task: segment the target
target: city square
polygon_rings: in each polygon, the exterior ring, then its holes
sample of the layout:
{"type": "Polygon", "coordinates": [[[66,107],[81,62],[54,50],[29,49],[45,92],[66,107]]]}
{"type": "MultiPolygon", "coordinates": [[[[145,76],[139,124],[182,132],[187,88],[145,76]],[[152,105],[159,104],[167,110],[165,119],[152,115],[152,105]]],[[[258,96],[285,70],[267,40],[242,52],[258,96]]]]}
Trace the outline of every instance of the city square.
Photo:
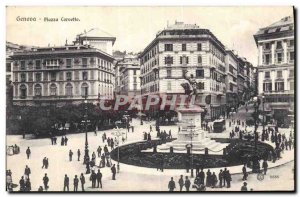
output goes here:
{"type": "MultiPolygon", "coordinates": [[[[198,12],[210,12],[218,16],[224,11],[219,8],[183,8],[188,18],[163,25],[147,34],[145,41],[133,43],[129,35],[120,35],[120,28],[104,23],[99,27],[95,26],[81,32],[69,32],[64,42],[45,45],[45,37],[28,43],[17,33],[8,37],[6,47],[6,190],[13,192],[157,192],[206,191],[210,192],[243,191],[295,191],[295,162],[294,79],[295,75],[294,48],[294,19],[292,7],[284,7],[280,16],[269,17],[267,22],[260,21],[259,14],[274,13],[270,8],[255,8],[255,12],[246,8],[226,8],[225,10],[244,10],[246,14],[232,14],[245,22],[248,32],[241,36],[235,30],[229,38],[223,35],[219,28],[220,24],[237,26],[235,22],[223,22],[230,19],[209,19],[198,12]],[[129,47],[121,44],[130,42],[140,48],[129,47]],[[233,46],[237,41],[235,35],[241,40],[238,46],[233,46]],[[106,32],[105,27],[117,35],[106,32]],[[206,22],[217,23],[210,26],[206,22]]],[[[129,13],[137,8],[85,8],[99,17],[108,13],[129,13]]],[[[94,25],[95,19],[84,20],[78,16],[71,23],[94,25]]],[[[8,8],[9,19],[22,8],[8,8]]],[[[60,28],[59,20],[54,20],[51,28],[60,28]]],[[[158,15],[165,12],[162,8],[152,8],[158,15]]],[[[141,24],[137,21],[127,22],[123,26],[130,25],[141,24]]],[[[14,20],[9,20],[9,24],[14,24],[14,20]]],[[[174,11],[179,8],[166,8],[174,11]]],[[[37,8],[27,8],[33,11],[37,8]]],[[[9,31],[15,31],[14,26],[9,31]]],[[[74,12],[81,10],[77,7],[74,12]]]]}

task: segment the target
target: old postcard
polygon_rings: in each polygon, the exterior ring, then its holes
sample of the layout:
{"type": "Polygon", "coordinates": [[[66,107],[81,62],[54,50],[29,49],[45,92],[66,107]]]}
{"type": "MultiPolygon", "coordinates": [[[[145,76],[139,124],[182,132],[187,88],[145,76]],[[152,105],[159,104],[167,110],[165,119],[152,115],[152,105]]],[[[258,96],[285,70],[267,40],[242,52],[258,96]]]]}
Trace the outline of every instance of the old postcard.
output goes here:
{"type": "Polygon", "coordinates": [[[91,7],[35,7],[7,6],[6,11],[6,190],[10,192],[218,192],[282,191],[295,192],[295,137],[294,133],[295,95],[295,18],[293,6],[275,7],[91,7]]]}

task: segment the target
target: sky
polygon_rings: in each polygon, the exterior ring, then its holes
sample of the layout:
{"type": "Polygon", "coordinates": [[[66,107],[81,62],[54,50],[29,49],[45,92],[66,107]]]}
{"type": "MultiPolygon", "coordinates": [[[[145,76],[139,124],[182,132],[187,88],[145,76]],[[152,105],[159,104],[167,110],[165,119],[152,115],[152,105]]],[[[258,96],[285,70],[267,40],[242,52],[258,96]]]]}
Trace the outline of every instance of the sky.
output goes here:
{"type": "Polygon", "coordinates": [[[115,50],[131,52],[141,52],[155,37],[157,32],[166,28],[168,23],[171,25],[178,21],[190,24],[197,24],[202,28],[209,29],[225,46],[238,52],[238,55],[244,57],[255,66],[257,65],[257,48],[253,36],[260,28],[265,27],[277,21],[286,16],[294,15],[292,6],[276,7],[186,7],[181,7],[7,7],[6,14],[6,40],[18,44],[43,47],[44,46],[57,46],[64,45],[67,39],[69,44],[75,39],[76,35],[92,28],[99,28],[111,34],[117,38],[113,48],[115,50]],[[61,16],[69,18],[76,17],[81,20],[78,22],[64,22],[60,21],[61,16]],[[36,17],[36,21],[17,21],[17,16],[22,17],[36,17]],[[43,17],[58,18],[59,22],[44,22],[43,17]]]}

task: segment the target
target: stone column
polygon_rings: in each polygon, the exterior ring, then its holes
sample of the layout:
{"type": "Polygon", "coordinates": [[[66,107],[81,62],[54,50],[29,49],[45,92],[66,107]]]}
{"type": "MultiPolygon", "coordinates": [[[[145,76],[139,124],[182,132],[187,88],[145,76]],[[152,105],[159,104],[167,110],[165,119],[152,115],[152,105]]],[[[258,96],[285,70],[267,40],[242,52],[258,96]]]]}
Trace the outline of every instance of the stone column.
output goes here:
{"type": "Polygon", "coordinates": [[[261,65],[263,64],[263,60],[262,62],[263,57],[262,54],[263,56],[262,50],[263,52],[262,43],[260,43],[258,47],[258,51],[259,55],[258,53],[259,57],[259,61],[258,64],[261,65]]]}
{"type": "Polygon", "coordinates": [[[271,63],[272,65],[275,64],[275,42],[271,42],[271,63]]]}
{"type": "Polygon", "coordinates": [[[287,40],[284,40],[283,43],[283,63],[287,63],[287,40]]]}

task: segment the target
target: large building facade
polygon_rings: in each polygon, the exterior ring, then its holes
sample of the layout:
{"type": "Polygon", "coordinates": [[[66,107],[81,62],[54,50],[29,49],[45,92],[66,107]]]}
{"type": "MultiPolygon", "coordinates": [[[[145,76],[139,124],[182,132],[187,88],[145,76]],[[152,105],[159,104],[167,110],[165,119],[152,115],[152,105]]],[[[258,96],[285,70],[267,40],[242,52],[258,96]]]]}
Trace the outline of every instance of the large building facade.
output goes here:
{"type": "Polygon", "coordinates": [[[216,119],[226,111],[226,94],[225,77],[226,73],[225,68],[225,59],[226,51],[223,45],[209,30],[200,28],[196,25],[185,24],[177,21],[175,25],[169,26],[165,29],[157,33],[156,37],[144,50],[140,55],[141,62],[142,92],[143,97],[153,94],[161,95],[164,94],[170,95],[179,94],[184,94],[184,88],[180,85],[187,82],[183,77],[183,73],[187,71],[188,76],[193,76],[197,82],[201,83],[201,93],[199,96],[199,104],[206,110],[208,119],[216,119]]]}
{"type": "Polygon", "coordinates": [[[238,58],[234,51],[230,50],[226,50],[226,56],[225,60],[226,64],[226,81],[225,79],[226,87],[226,98],[227,110],[231,110],[231,108],[233,108],[237,107],[238,103],[238,96],[237,91],[238,93],[237,75],[238,63],[238,58]]]}
{"type": "Polygon", "coordinates": [[[87,93],[88,99],[96,103],[101,99],[110,100],[114,98],[114,73],[113,64],[114,58],[109,54],[90,45],[81,45],[77,43],[76,45],[68,45],[57,47],[34,48],[28,51],[15,52],[11,57],[13,64],[13,103],[19,105],[47,105],[53,103],[61,106],[67,103],[80,104],[87,93]]]}
{"type": "Polygon", "coordinates": [[[265,112],[276,120],[279,125],[287,125],[290,121],[288,117],[289,113],[294,110],[294,72],[295,64],[294,60],[295,56],[294,51],[294,18],[290,16],[282,19],[267,27],[261,28],[254,36],[254,38],[258,47],[258,60],[259,64],[257,69],[258,75],[258,93],[265,103],[265,112]]]}

